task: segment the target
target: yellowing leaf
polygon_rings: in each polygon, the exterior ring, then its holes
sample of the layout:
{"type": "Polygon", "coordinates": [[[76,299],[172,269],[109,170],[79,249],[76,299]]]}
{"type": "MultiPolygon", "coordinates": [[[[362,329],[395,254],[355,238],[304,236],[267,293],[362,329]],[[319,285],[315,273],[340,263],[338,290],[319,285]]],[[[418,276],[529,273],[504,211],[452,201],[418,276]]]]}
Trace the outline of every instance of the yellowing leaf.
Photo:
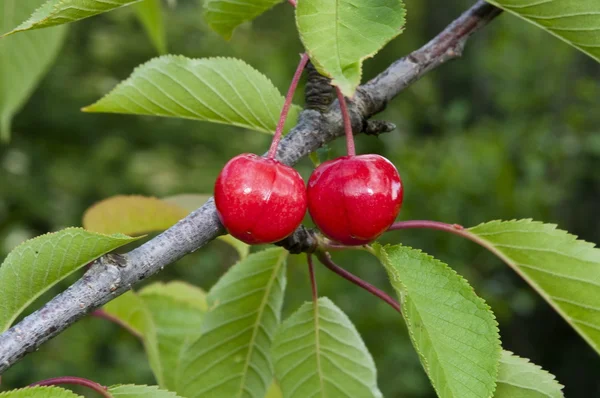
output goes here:
{"type": "MultiPolygon", "coordinates": [[[[106,199],[90,207],[84,214],[83,225],[88,230],[105,233],[124,233],[128,235],[140,235],[146,233],[166,230],[185,217],[191,212],[202,206],[210,197],[209,195],[193,194],[183,194],[161,199],[136,195],[130,196],[117,196],[106,199]]],[[[230,245],[237,251],[241,259],[248,256],[250,249],[248,245],[228,235],[218,237],[218,239],[230,245]]]]}
{"type": "Polygon", "coordinates": [[[153,197],[135,196],[115,196],[97,203],[86,211],[83,218],[83,227],[89,230],[104,233],[122,233],[130,235],[140,235],[144,233],[163,230],[167,229],[186,216],[190,212],[180,207],[153,197]]]}

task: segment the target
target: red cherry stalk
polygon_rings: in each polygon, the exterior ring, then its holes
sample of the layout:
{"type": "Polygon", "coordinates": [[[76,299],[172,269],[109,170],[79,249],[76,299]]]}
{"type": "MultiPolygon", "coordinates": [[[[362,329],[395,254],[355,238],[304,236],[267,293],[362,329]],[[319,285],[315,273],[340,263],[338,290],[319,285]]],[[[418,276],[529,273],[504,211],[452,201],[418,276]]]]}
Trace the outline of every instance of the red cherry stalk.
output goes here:
{"type": "Polygon", "coordinates": [[[398,312],[402,314],[402,311],[399,303],[387,294],[374,286],[356,276],[339,266],[332,261],[329,253],[325,252],[317,252],[317,256],[322,264],[335,273],[379,298],[388,304],[398,312]]]}
{"type": "Polygon", "coordinates": [[[40,386],[47,386],[70,385],[78,385],[86,387],[97,392],[101,395],[106,398],[113,398],[112,394],[108,393],[108,388],[97,383],[93,381],[87,379],[76,377],[64,376],[66,377],[60,377],[48,379],[34,383],[29,385],[29,387],[40,386]]]}
{"type": "Polygon", "coordinates": [[[347,105],[346,100],[340,89],[336,87],[337,94],[343,119],[344,126],[346,139],[347,153],[348,156],[355,156],[356,154],[354,139],[352,128],[352,124],[347,105]]]}
{"type": "Polygon", "coordinates": [[[296,89],[302,74],[309,60],[309,55],[305,52],[302,56],[289,88],[280,117],[267,157],[270,159],[275,159],[275,157],[279,143],[282,137],[283,130],[285,125],[296,89]]]}

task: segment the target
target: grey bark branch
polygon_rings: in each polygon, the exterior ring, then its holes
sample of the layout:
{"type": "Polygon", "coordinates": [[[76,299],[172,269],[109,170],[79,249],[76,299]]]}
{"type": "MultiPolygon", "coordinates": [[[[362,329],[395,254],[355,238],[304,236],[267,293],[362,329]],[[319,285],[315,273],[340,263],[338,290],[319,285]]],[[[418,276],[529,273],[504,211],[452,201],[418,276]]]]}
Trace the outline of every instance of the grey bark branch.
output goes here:
{"type": "MultiPolygon", "coordinates": [[[[83,277],[40,309],[27,317],[0,336],[0,374],[28,353],[35,350],[42,344],[56,335],[87,314],[130,289],[134,285],[188,254],[198,249],[225,232],[217,216],[213,199],[166,231],[143,245],[122,256],[106,256],[96,261],[83,277]]],[[[387,103],[413,82],[432,69],[460,55],[468,38],[499,14],[500,10],[483,1],[479,1],[425,46],[396,62],[374,79],[359,88],[350,108],[355,132],[362,131],[365,120],[384,109],[387,103]]],[[[278,159],[290,166],[324,144],[344,135],[344,131],[338,103],[334,102],[324,113],[310,108],[303,111],[296,126],[281,142],[277,155],[278,159]]]]}

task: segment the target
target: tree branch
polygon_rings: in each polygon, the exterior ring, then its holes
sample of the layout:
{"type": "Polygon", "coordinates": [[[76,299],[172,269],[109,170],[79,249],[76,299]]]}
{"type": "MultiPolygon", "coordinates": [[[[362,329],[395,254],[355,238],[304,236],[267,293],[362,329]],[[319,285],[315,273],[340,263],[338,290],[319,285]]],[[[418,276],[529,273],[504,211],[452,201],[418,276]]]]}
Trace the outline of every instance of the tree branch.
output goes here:
{"type": "MultiPolygon", "coordinates": [[[[36,350],[40,345],[58,334],[85,315],[127,291],[135,284],[147,278],[172,263],[203,246],[225,232],[217,216],[213,199],[171,228],[143,245],[122,256],[107,255],[96,261],[83,277],[40,309],[27,317],[0,336],[0,374],[29,352],[36,350]]],[[[359,89],[349,104],[354,132],[362,131],[365,120],[384,109],[387,103],[412,83],[431,70],[444,63],[461,55],[468,38],[499,14],[500,10],[480,0],[425,46],[392,64],[388,69],[359,89]]],[[[325,113],[314,109],[305,109],[300,116],[297,126],[281,141],[276,157],[285,164],[292,165],[311,152],[344,134],[344,130],[338,102],[334,102],[325,113]]]]}

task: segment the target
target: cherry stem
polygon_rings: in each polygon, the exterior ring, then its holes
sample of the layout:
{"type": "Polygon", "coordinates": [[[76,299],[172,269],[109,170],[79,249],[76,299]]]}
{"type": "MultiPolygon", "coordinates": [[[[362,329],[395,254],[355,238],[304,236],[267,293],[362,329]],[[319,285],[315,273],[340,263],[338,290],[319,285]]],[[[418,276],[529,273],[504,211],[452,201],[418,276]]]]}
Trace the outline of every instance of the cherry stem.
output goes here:
{"type": "Polygon", "coordinates": [[[312,254],[308,253],[307,256],[307,260],[308,264],[309,274],[311,285],[313,302],[317,302],[318,298],[317,282],[316,281],[314,270],[314,266],[312,258],[312,254]]]}
{"type": "Polygon", "coordinates": [[[294,95],[303,72],[309,60],[308,53],[303,53],[289,88],[275,133],[268,153],[266,158],[274,159],[277,151],[278,146],[282,136],[285,125],[292,103],[294,95]]]}
{"type": "Polygon", "coordinates": [[[108,392],[108,388],[90,380],[82,378],[66,376],[67,377],[60,377],[48,379],[34,383],[29,385],[29,387],[40,386],[45,386],[70,385],[78,385],[86,387],[99,393],[104,397],[109,398],[113,398],[113,396],[108,392]]]}
{"type": "Polygon", "coordinates": [[[346,101],[346,100],[340,89],[337,86],[336,89],[342,115],[344,126],[346,139],[347,151],[348,156],[355,156],[356,154],[353,131],[352,130],[352,124],[346,101]]]}
{"type": "Polygon", "coordinates": [[[108,313],[102,309],[94,310],[90,315],[94,317],[105,319],[123,328],[136,337],[141,340],[143,337],[139,332],[135,330],[120,319],[108,313]]]}
{"type": "Polygon", "coordinates": [[[393,308],[398,312],[402,314],[400,304],[386,293],[351,273],[339,266],[333,262],[329,253],[325,252],[317,252],[317,256],[321,262],[329,269],[340,276],[365,290],[389,304],[393,308]]]}

